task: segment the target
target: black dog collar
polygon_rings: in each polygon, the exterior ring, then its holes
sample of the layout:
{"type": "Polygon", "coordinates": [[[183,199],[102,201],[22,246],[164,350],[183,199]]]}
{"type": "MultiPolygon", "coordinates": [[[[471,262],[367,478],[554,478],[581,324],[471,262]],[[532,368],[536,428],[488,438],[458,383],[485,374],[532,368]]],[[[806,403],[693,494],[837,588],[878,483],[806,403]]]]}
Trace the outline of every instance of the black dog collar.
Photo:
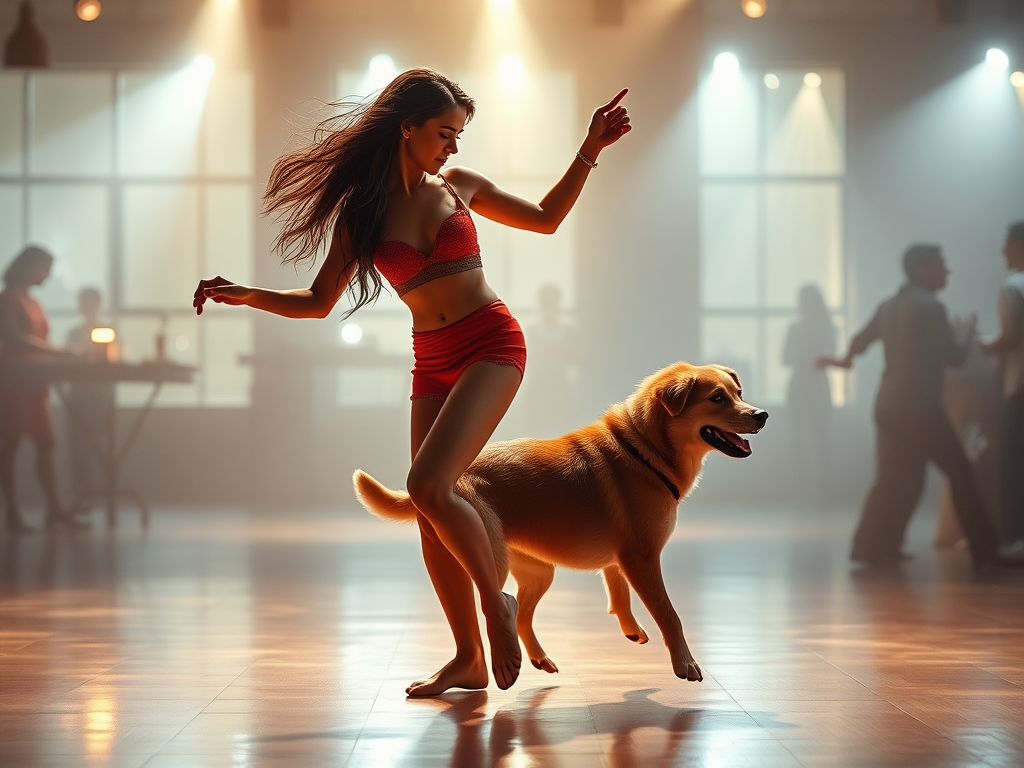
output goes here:
{"type": "Polygon", "coordinates": [[[662,472],[658,469],[645,457],[640,452],[630,441],[623,436],[613,432],[615,436],[623,446],[634,458],[640,462],[656,475],[672,494],[677,502],[680,498],[680,493],[678,487],[662,472]]]}

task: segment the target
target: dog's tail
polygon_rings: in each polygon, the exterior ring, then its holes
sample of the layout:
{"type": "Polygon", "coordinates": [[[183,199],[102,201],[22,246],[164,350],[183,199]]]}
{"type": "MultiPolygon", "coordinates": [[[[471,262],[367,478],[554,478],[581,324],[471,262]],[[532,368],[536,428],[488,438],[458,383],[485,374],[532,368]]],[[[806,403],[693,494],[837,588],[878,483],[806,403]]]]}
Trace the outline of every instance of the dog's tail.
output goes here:
{"type": "MultiPolygon", "coordinates": [[[[410,524],[416,520],[417,511],[407,492],[391,490],[358,468],[353,475],[353,483],[356,497],[369,512],[381,518],[410,524]]],[[[482,519],[490,541],[500,581],[504,582],[509,570],[507,549],[503,536],[503,528],[501,520],[492,508],[475,492],[471,482],[464,476],[457,485],[456,492],[470,503],[476,510],[482,519]]]]}
{"type": "Polygon", "coordinates": [[[382,518],[401,522],[410,523],[415,521],[417,512],[408,493],[389,489],[361,470],[357,469],[353,475],[353,483],[356,497],[369,512],[382,518]]]}

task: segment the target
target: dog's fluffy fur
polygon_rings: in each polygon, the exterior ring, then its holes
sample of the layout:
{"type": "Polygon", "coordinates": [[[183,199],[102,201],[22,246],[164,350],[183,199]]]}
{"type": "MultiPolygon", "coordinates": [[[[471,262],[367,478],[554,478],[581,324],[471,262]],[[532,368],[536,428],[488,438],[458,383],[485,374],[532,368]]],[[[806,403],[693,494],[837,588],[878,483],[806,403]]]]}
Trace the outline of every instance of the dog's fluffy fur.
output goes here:
{"type": "MultiPolygon", "coordinates": [[[[730,369],[715,365],[699,367],[680,362],[649,376],[626,401],[613,405],[598,421],[554,440],[523,439],[489,444],[461,478],[455,490],[481,514],[491,541],[501,583],[511,571],[518,585],[518,633],[535,668],[558,672],[534,633],[532,622],[536,605],[552,583],[555,567],[602,571],[609,599],[609,612],[615,615],[625,636],[636,643],[647,643],[649,637],[631,613],[629,587],[635,590],[655,620],[669,649],[674,673],[684,679],[701,681],[702,675],[685,642],[681,623],[666,592],[659,557],[675,526],[678,501],[671,486],[684,497],[695,484],[707,454],[715,449],[734,457],[750,455],[749,445],[738,435],[760,431],[768,414],[744,402],[738,376],[730,369]]],[[[384,518],[412,522],[418,513],[407,493],[388,489],[358,469],[353,478],[357,497],[369,511],[384,518]]]]}

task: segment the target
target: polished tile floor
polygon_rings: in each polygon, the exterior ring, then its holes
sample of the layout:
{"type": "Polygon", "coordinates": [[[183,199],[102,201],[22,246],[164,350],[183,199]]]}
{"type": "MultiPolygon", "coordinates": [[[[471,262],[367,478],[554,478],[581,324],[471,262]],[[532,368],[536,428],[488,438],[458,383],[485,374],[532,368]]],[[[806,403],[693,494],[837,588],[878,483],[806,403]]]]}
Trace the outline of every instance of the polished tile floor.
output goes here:
{"type": "Polygon", "coordinates": [[[432,700],[407,700],[404,685],[447,661],[451,643],[418,555],[414,532],[350,511],[161,510],[148,534],[128,515],[113,536],[98,524],[88,533],[0,538],[0,766],[315,766],[590,767],[702,766],[713,767],[1024,766],[1024,578],[1018,575],[972,576],[962,551],[936,552],[928,545],[930,520],[918,521],[911,546],[917,559],[893,571],[857,571],[844,561],[851,516],[798,513],[780,509],[708,509],[694,501],[683,508],[680,530],[663,557],[668,585],[706,678],[702,685],[676,680],[649,616],[652,643],[639,647],[620,637],[595,575],[561,572],[537,613],[538,634],[562,672],[551,676],[528,667],[511,691],[460,692],[432,700]]]}

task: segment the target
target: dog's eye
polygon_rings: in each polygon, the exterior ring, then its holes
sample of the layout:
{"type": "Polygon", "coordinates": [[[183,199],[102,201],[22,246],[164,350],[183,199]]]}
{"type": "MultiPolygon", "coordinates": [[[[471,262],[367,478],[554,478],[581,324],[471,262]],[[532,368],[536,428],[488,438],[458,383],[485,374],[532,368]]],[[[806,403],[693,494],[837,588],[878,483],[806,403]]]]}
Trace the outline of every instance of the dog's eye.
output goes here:
{"type": "Polygon", "coordinates": [[[717,393],[711,397],[709,401],[716,403],[721,403],[725,402],[725,396],[721,393],[717,393]]]}

